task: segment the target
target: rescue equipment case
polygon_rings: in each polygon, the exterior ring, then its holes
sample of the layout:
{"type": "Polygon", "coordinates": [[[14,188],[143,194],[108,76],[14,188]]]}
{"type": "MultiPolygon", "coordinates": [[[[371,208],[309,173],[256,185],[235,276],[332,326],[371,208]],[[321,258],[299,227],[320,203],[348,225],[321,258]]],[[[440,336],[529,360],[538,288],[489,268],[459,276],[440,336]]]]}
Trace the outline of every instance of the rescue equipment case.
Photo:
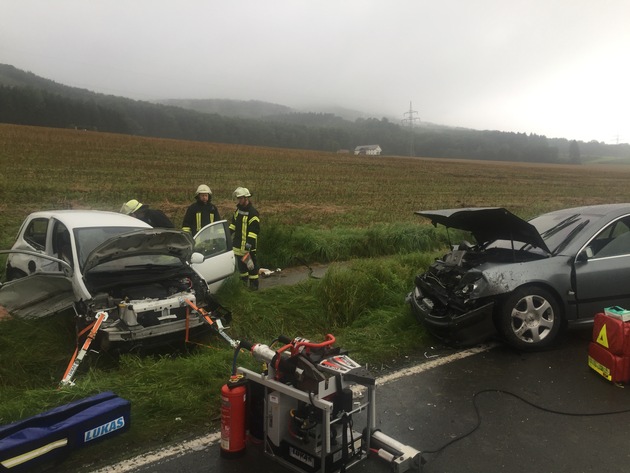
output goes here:
{"type": "Polygon", "coordinates": [[[599,313],[595,315],[593,329],[593,341],[605,348],[614,355],[623,356],[630,356],[630,323],[624,321],[620,319],[605,313],[599,313]]]}
{"type": "Polygon", "coordinates": [[[606,379],[612,382],[625,383],[630,382],[630,322],[626,322],[614,315],[608,315],[608,308],[605,313],[596,313],[594,320],[592,340],[588,348],[588,366],[606,379]]]}
{"type": "Polygon", "coordinates": [[[74,450],[90,442],[110,437],[128,429],[130,420],[130,401],[123,399],[108,391],[64,405],[20,421],[0,427],[0,472],[21,472],[30,471],[45,464],[54,464],[61,461],[74,450]]]}
{"type": "Polygon", "coordinates": [[[611,382],[625,383],[630,381],[630,358],[625,356],[619,356],[614,354],[607,350],[602,346],[595,342],[590,342],[588,350],[588,364],[590,368],[611,382]]]}

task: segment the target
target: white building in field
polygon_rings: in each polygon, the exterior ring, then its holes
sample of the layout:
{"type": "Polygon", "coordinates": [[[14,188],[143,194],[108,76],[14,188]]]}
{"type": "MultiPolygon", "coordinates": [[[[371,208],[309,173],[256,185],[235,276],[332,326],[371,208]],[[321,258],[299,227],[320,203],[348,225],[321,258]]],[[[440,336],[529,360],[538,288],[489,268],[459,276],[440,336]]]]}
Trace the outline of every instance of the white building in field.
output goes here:
{"type": "Polygon", "coordinates": [[[372,155],[377,156],[381,154],[382,150],[380,146],[378,145],[364,145],[360,146],[357,146],[354,151],[354,155],[372,155]]]}

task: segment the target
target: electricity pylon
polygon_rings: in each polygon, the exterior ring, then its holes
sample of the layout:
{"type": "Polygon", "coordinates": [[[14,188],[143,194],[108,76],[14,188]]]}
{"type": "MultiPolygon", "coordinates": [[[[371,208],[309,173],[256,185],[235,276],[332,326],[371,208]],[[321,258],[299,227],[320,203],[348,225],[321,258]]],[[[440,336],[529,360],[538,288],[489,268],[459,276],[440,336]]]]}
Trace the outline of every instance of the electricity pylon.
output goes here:
{"type": "Polygon", "coordinates": [[[415,155],[414,146],[414,133],[413,131],[414,123],[420,121],[419,117],[413,116],[418,114],[418,112],[413,110],[412,103],[410,100],[409,111],[404,113],[405,118],[402,119],[402,123],[409,126],[410,136],[409,152],[409,156],[412,157],[415,155]]]}

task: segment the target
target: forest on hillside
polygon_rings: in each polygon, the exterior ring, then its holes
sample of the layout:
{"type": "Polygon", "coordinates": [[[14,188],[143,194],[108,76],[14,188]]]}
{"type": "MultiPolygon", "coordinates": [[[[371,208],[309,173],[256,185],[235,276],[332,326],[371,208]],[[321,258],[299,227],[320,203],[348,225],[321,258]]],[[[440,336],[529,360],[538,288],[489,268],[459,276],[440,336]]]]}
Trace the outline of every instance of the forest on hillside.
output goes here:
{"type": "MultiPolygon", "coordinates": [[[[630,158],[630,145],[612,145],[596,142],[585,143],[531,134],[476,130],[435,126],[417,126],[410,128],[383,118],[359,118],[353,121],[346,120],[331,113],[279,113],[280,107],[271,103],[269,109],[271,114],[253,118],[205,113],[176,106],[160,104],[95,93],[87,90],[65,86],[6,65],[0,65],[0,122],[13,124],[82,129],[142,136],[286,148],[352,152],[356,146],[378,144],[385,155],[437,157],[528,162],[576,163],[597,158],[630,158]]],[[[261,109],[265,105],[256,102],[257,114],[262,115],[261,109]]],[[[248,103],[233,101],[241,110],[248,103]]]]}

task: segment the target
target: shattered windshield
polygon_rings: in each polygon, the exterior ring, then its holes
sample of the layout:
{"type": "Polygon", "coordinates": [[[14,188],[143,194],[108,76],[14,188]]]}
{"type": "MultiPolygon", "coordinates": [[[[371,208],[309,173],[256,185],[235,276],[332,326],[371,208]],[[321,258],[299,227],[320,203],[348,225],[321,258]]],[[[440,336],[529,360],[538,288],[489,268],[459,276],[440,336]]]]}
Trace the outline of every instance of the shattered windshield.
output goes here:
{"type": "Polygon", "coordinates": [[[542,237],[551,252],[555,253],[566,246],[579,232],[588,222],[588,216],[580,214],[574,214],[570,215],[562,214],[547,214],[534,218],[528,222],[534,225],[542,237]]]}

